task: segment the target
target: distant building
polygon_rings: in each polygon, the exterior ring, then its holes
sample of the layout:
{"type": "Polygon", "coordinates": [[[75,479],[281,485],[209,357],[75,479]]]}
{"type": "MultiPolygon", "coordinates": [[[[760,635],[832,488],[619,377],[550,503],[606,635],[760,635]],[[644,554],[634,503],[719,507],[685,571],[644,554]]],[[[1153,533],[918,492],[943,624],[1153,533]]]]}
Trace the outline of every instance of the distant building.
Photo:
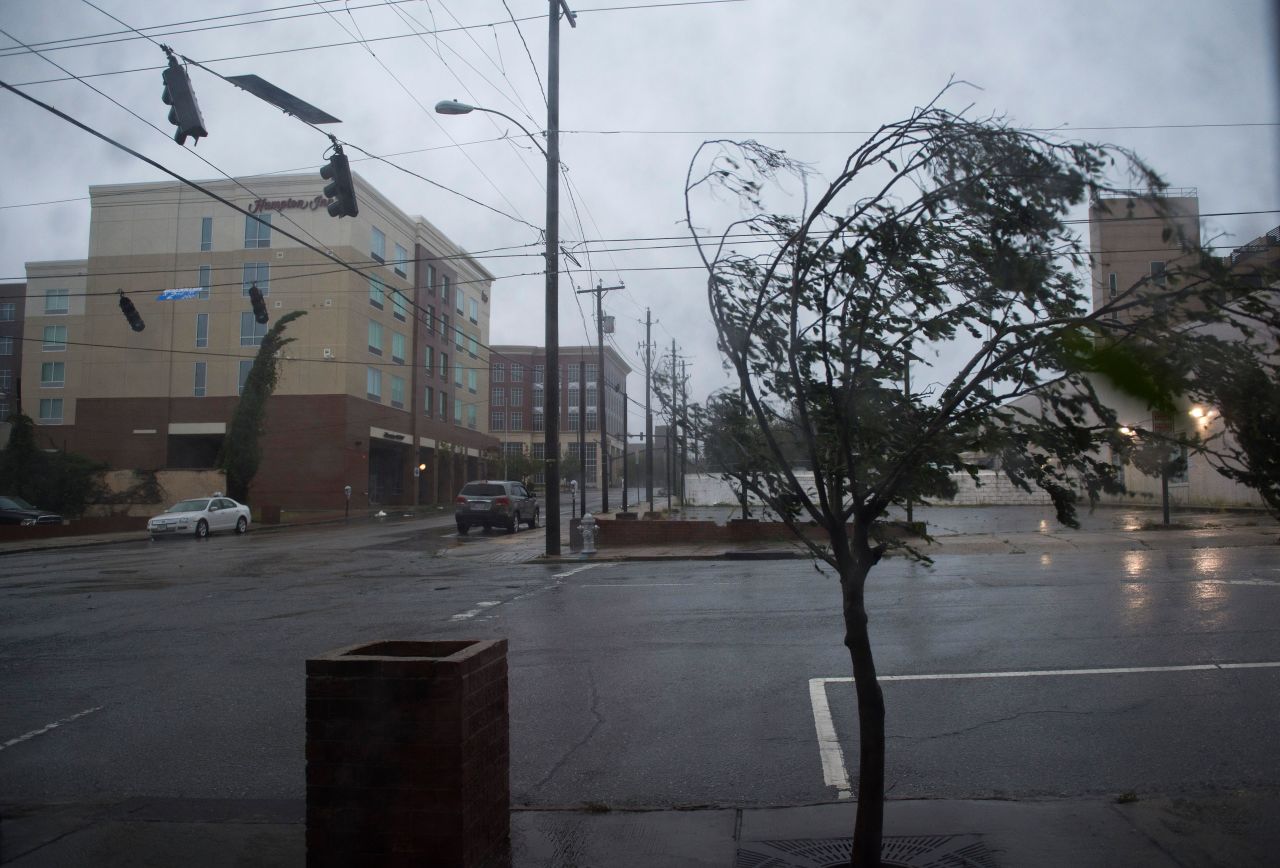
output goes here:
{"type": "Polygon", "coordinates": [[[18,410],[24,345],[24,328],[26,293],[26,283],[0,284],[0,427],[0,448],[7,442],[7,421],[9,416],[18,410]]]}
{"type": "MultiPolygon", "coordinates": [[[[599,349],[591,346],[559,347],[560,375],[560,454],[578,456],[581,429],[584,478],[587,488],[598,488],[605,477],[610,485],[621,485],[622,469],[620,458],[624,453],[623,418],[627,392],[626,380],[631,369],[611,346],[604,347],[604,401],[599,398],[599,349]],[[605,462],[600,461],[600,413],[605,413],[605,430],[608,450],[605,462]]],[[[545,460],[545,350],[539,346],[499,345],[490,350],[490,434],[501,441],[504,453],[530,455],[536,462],[545,460]]],[[[545,481],[541,473],[533,481],[540,485],[545,481]]]]}
{"type": "MultiPolygon", "coordinates": [[[[1183,242],[1198,246],[1200,242],[1198,194],[1195,188],[1172,188],[1159,201],[1159,206],[1139,194],[1112,193],[1091,203],[1089,218],[1093,308],[1097,309],[1126,291],[1146,281],[1152,287],[1165,286],[1165,273],[1194,265],[1195,259],[1183,253],[1183,242]]],[[[1125,311],[1119,318],[1127,319],[1134,315],[1125,311]]]]}
{"type": "Polygon", "coordinates": [[[487,475],[483,455],[498,445],[487,433],[488,345],[492,274],[422,217],[410,216],[357,176],[358,218],[329,217],[319,173],[203,182],[206,187],[267,221],[267,226],[176,182],[92,187],[88,259],[27,264],[23,408],[36,420],[41,444],[71,448],[119,468],[212,468],[261,339],[272,324],[257,324],[248,298],[251,285],[262,291],[271,321],[295,309],[307,314],[289,325],[278,387],[269,405],[262,465],[251,490],[254,506],[341,508],[345,484],[353,488],[353,505],[448,502],[465,480],[487,475]],[[118,307],[119,290],[129,296],[145,323],[145,331],[133,332],[118,307]],[[282,234],[286,231],[360,269],[354,273],[282,234]],[[191,290],[170,300],[163,290],[191,290]]]}

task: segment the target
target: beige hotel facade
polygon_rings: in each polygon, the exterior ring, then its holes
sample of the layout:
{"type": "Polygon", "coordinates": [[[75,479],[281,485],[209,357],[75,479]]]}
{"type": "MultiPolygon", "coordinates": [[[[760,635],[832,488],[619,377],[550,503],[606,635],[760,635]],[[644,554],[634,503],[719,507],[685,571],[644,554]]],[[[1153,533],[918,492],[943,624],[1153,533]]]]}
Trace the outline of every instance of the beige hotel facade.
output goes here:
{"type": "Polygon", "coordinates": [[[486,476],[485,456],[499,445],[488,433],[488,350],[493,275],[423,217],[410,216],[356,175],[358,218],[331,218],[318,172],[313,175],[269,176],[202,182],[203,186],[270,222],[265,225],[183,184],[155,183],[91,187],[90,245],[87,259],[28,263],[21,406],[36,422],[40,445],[80,451],[117,469],[211,468],[263,334],[276,319],[294,310],[306,314],[287,325],[278,386],[268,406],[262,465],[251,491],[254,507],[335,508],[345,503],[344,486],[351,485],[353,506],[448,502],[464,480],[486,476]],[[271,322],[256,324],[248,295],[253,283],[263,291],[271,322]],[[121,290],[133,301],[146,327],[133,332],[118,305],[121,290]],[[286,231],[356,267],[355,273],[284,235],[286,231]]]}

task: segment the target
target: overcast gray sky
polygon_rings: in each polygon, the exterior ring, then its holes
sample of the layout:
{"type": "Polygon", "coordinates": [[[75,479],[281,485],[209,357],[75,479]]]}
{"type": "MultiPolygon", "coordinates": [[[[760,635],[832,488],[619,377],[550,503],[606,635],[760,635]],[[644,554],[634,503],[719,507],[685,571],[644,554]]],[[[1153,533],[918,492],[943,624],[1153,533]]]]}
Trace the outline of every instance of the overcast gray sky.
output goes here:
{"type": "MultiPolygon", "coordinates": [[[[627,290],[608,294],[606,312],[617,316],[616,348],[638,369],[646,306],[654,311],[654,340],[667,352],[673,338],[692,363],[694,401],[724,382],[706,312],[702,273],[684,243],[682,185],[690,155],[705,137],[750,137],[784,149],[822,174],[833,171],[866,132],[931,98],[953,76],[975,86],[954,91],[948,107],[1003,114],[1020,127],[1062,127],[1062,137],[1106,141],[1134,148],[1174,185],[1199,188],[1205,232],[1224,246],[1239,245],[1280,224],[1280,140],[1275,3],[1264,0],[930,0],[744,0],[736,2],[585,0],[575,29],[561,26],[561,154],[571,185],[562,195],[561,236],[567,246],[596,250],[561,285],[561,344],[586,343],[589,295],[576,304],[573,288],[625,282],[627,290]]],[[[494,139],[516,128],[492,116],[441,117],[430,111],[436,100],[452,98],[505,111],[535,131],[545,128],[546,0],[352,0],[348,2],[131,0],[6,0],[0,6],[0,30],[29,45],[123,30],[105,11],[225,75],[255,73],[342,118],[337,136],[536,226],[543,224],[545,168],[537,151],[494,139]]],[[[87,249],[88,185],[164,179],[163,174],[5,92],[0,94],[0,148],[5,168],[0,193],[0,278],[21,281],[26,261],[84,257],[87,249]]],[[[422,214],[469,251],[517,248],[482,260],[494,274],[493,343],[542,343],[543,291],[537,231],[383,164],[357,160],[352,166],[410,214],[422,214]]],[[[230,176],[319,169],[327,142],[318,133],[199,69],[191,72],[209,132],[197,152],[230,176]]],[[[32,83],[66,76],[0,34],[1,77],[192,179],[220,174],[79,81],[32,83]]],[[[160,49],[127,33],[92,41],[100,44],[43,53],[168,132],[167,108],[160,102],[160,49]]],[[[632,375],[630,392],[640,398],[642,379],[632,375]]]]}

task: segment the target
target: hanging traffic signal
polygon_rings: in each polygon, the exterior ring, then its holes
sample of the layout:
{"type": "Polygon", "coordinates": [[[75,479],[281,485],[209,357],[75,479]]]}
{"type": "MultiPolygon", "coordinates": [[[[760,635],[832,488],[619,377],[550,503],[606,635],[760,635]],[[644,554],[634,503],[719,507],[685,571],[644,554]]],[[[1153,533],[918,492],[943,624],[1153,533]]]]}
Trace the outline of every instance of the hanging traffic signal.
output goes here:
{"type": "Polygon", "coordinates": [[[133,331],[140,332],[145,329],[145,324],[142,318],[131,299],[124,295],[123,291],[118,291],[119,295],[118,303],[120,308],[133,331]]]}
{"type": "Polygon", "coordinates": [[[327,209],[330,216],[340,217],[349,216],[354,217],[358,215],[358,209],[352,176],[349,167],[348,159],[343,153],[340,146],[334,143],[335,152],[329,159],[329,163],[320,170],[322,178],[331,182],[323,189],[324,196],[334,200],[329,204],[327,209]]]}
{"type": "Polygon", "coordinates": [[[266,324],[269,320],[269,316],[262,292],[254,282],[249,289],[249,296],[253,310],[255,321],[259,324],[266,324]]]}
{"type": "Polygon", "coordinates": [[[203,119],[186,70],[180,65],[170,49],[165,46],[169,64],[162,74],[164,85],[162,97],[164,103],[171,106],[167,120],[177,128],[173,139],[182,146],[188,137],[193,138],[198,145],[198,139],[208,135],[204,125],[203,119]]]}

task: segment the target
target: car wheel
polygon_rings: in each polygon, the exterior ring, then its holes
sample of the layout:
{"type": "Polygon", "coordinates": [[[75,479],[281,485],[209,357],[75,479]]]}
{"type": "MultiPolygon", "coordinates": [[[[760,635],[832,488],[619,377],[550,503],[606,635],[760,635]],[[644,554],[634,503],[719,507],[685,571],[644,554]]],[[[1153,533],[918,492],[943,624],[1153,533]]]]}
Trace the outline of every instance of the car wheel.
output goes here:
{"type": "Polygon", "coordinates": [[[514,513],[510,523],[507,528],[509,533],[515,533],[520,530],[520,526],[524,523],[518,511],[514,512],[514,513]]]}
{"type": "Polygon", "coordinates": [[[248,529],[248,521],[244,516],[240,516],[238,519],[235,530],[236,534],[245,534],[248,529]]]}
{"type": "Polygon", "coordinates": [[[535,529],[538,527],[539,517],[539,509],[535,508],[534,512],[530,520],[529,525],[530,529],[535,529]]]}
{"type": "Polygon", "coordinates": [[[197,522],[194,535],[198,539],[203,539],[208,537],[209,533],[209,525],[203,518],[197,522]]]}
{"type": "Polygon", "coordinates": [[[458,534],[463,536],[467,535],[470,526],[460,522],[457,525],[457,530],[458,534]]]}

